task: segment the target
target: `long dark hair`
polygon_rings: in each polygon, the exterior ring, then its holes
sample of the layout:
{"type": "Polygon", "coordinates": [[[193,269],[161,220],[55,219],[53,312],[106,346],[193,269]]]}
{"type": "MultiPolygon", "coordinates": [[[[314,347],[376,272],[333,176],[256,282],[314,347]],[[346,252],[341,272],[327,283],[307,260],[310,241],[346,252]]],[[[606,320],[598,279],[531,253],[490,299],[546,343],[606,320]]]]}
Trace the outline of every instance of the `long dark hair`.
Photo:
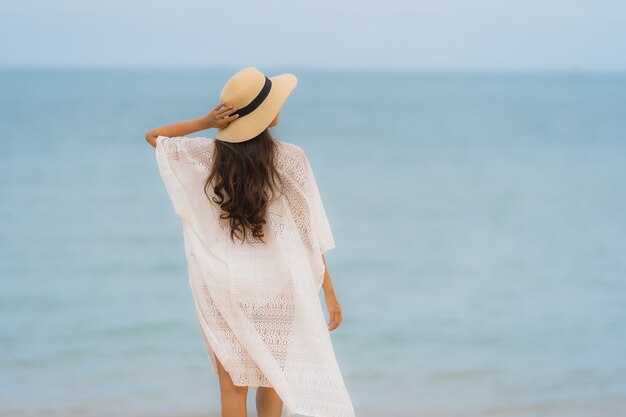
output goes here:
{"type": "Polygon", "coordinates": [[[267,209],[270,203],[282,188],[283,183],[279,173],[274,166],[274,160],[276,153],[276,145],[268,127],[253,139],[238,143],[233,143],[215,140],[214,162],[204,185],[204,191],[207,197],[219,206],[222,211],[220,218],[229,221],[231,239],[234,243],[236,237],[244,243],[247,239],[247,235],[251,232],[252,238],[264,242],[263,226],[266,222],[267,209]],[[214,195],[210,195],[209,190],[212,186],[214,195]]]}

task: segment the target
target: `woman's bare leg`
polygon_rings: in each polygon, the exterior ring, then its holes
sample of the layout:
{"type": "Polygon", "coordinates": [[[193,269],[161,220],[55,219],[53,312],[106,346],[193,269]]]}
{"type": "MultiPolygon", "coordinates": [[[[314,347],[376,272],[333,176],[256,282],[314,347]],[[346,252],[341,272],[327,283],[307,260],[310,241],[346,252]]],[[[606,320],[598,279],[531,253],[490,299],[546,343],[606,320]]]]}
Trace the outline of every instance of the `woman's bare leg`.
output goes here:
{"type": "Polygon", "coordinates": [[[258,387],[256,395],[256,405],[258,417],[281,417],[283,403],[282,401],[273,388],[267,387],[258,387]]]}
{"type": "Polygon", "coordinates": [[[216,355],[215,359],[217,364],[220,388],[221,399],[222,417],[247,417],[247,398],[248,386],[238,386],[234,384],[230,376],[219,361],[216,355]]]}

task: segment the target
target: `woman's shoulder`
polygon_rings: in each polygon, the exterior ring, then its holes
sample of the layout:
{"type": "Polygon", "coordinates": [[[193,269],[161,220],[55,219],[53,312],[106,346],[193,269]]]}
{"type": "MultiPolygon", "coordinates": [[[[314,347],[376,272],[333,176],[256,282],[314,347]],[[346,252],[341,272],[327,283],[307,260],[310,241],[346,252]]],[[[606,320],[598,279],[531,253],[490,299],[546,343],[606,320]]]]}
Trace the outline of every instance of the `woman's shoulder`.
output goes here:
{"type": "Polygon", "coordinates": [[[297,160],[301,160],[304,155],[305,157],[305,152],[303,148],[295,144],[276,139],[274,139],[275,142],[279,151],[279,157],[286,158],[292,158],[297,160]]]}
{"type": "Polygon", "coordinates": [[[303,148],[295,144],[282,141],[276,141],[278,150],[276,159],[275,160],[275,165],[278,170],[285,174],[302,187],[304,185],[308,177],[308,164],[306,154],[303,148]]]}
{"type": "Polygon", "coordinates": [[[156,151],[160,159],[166,158],[172,161],[178,161],[204,168],[207,168],[212,161],[214,148],[214,143],[215,139],[204,137],[176,136],[163,136],[159,135],[156,140],[156,151]]]}

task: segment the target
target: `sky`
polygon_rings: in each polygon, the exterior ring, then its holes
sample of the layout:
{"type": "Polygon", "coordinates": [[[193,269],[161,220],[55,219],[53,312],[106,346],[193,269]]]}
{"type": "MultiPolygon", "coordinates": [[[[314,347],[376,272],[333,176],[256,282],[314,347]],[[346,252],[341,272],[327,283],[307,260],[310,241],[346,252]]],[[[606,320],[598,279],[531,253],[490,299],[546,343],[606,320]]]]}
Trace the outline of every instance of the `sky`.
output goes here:
{"type": "Polygon", "coordinates": [[[620,0],[403,0],[234,1],[90,0],[13,0],[0,2],[0,66],[205,67],[241,67],[249,65],[268,67],[457,70],[539,70],[626,71],[626,1],[620,0]]]}

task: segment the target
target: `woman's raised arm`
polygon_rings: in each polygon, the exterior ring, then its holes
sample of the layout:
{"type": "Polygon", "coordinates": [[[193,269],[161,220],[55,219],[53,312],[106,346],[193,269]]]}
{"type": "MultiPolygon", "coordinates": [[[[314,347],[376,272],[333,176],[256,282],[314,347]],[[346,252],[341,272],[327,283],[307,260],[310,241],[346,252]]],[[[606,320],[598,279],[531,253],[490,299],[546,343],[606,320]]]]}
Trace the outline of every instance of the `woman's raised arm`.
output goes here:
{"type": "Polygon", "coordinates": [[[145,139],[152,147],[156,148],[156,138],[160,136],[177,137],[186,135],[211,128],[222,128],[238,118],[238,114],[232,117],[227,117],[238,109],[226,103],[221,103],[208,114],[198,118],[175,123],[159,127],[148,131],[145,135],[145,139]]]}

